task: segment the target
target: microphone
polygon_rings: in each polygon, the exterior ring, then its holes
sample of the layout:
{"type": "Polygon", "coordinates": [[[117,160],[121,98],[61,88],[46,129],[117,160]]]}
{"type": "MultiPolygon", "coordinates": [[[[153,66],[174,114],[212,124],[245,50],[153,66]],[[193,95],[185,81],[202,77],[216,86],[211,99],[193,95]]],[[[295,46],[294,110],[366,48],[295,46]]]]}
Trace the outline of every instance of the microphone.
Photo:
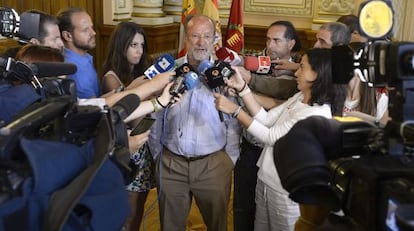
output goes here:
{"type": "Polygon", "coordinates": [[[196,87],[200,81],[199,78],[198,74],[192,71],[186,73],[175,78],[173,85],[171,87],[169,92],[172,96],[167,106],[168,107],[174,103],[174,97],[181,93],[182,93],[186,90],[190,90],[196,87]]]}
{"type": "Polygon", "coordinates": [[[196,87],[199,82],[199,77],[195,72],[191,71],[176,77],[173,84],[170,89],[169,93],[174,97],[181,93],[182,93],[186,90],[190,90],[196,87]]]}
{"type": "Polygon", "coordinates": [[[198,74],[194,72],[190,72],[184,75],[185,79],[184,83],[186,90],[190,90],[194,88],[199,84],[200,80],[198,74]]]}
{"type": "Polygon", "coordinates": [[[266,74],[270,72],[271,66],[271,61],[269,56],[246,56],[245,58],[244,67],[252,72],[255,72],[259,74],[266,74]]]}
{"type": "MultiPolygon", "coordinates": [[[[230,78],[235,72],[228,63],[219,60],[215,62],[215,64],[210,68],[209,68],[204,72],[206,77],[207,84],[213,91],[214,92],[222,94],[222,87],[225,85],[224,78],[230,78]]],[[[220,119],[222,122],[224,120],[222,111],[218,111],[220,119]]]]}
{"type": "MultiPolygon", "coordinates": [[[[190,64],[186,63],[183,64],[175,69],[176,74],[174,80],[174,82],[170,89],[170,94],[174,97],[178,95],[179,93],[183,93],[186,89],[185,88],[185,75],[191,72],[193,72],[195,75],[195,71],[194,69],[190,64]]],[[[197,77],[198,79],[198,74],[197,77]]]]}
{"type": "Polygon", "coordinates": [[[174,59],[171,55],[167,54],[164,54],[156,59],[154,62],[154,64],[149,67],[144,73],[144,74],[148,79],[152,79],[155,76],[161,73],[163,73],[173,69],[175,65],[175,63],[174,59]]]}
{"type": "Polygon", "coordinates": [[[198,73],[202,74],[200,75],[205,75],[205,71],[210,68],[213,67],[213,63],[212,63],[208,60],[204,60],[199,64],[198,69],[198,73]]]}
{"type": "Polygon", "coordinates": [[[76,65],[72,63],[54,62],[37,62],[30,64],[25,63],[20,61],[16,61],[10,57],[6,59],[0,57],[0,67],[4,68],[7,73],[6,78],[13,78],[22,80],[26,82],[30,82],[33,75],[40,77],[52,77],[64,75],[70,75],[76,73],[77,69],[76,65]]]}
{"type": "Polygon", "coordinates": [[[234,51],[225,47],[221,47],[216,51],[216,55],[218,59],[223,61],[231,65],[238,65],[241,63],[241,59],[239,55],[234,51]]]}
{"type": "Polygon", "coordinates": [[[225,78],[229,79],[235,72],[228,63],[224,62],[220,60],[217,60],[212,66],[204,71],[204,73],[207,79],[207,83],[211,89],[213,89],[225,85],[224,81],[224,77],[225,78]]]}
{"type": "Polygon", "coordinates": [[[112,111],[112,122],[115,124],[126,119],[140,104],[140,99],[137,95],[133,94],[129,94],[119,100],[116,104],[111,107],[112,111]]]}
{"type": "Polygon", "coordinates": [[[191,71],[193,72],[197,72],[196,71],[190,64],[186,63],[183,64],[175,69],[176,75],[175,74],[176,78],[178,76],[186,75],[185,74],[191,71]]]}

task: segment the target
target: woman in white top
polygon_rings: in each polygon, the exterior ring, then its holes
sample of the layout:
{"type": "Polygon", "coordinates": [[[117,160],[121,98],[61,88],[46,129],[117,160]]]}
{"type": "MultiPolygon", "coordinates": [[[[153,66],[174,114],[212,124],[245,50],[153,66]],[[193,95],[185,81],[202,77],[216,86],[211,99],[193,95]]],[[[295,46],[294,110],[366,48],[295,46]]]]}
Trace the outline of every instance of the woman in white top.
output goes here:
{"type": "MultiPolygon", "coordinates": [[[[258,175],[258,180],[256,188],[256,212],[255,229],[260,231],[269,230],[273,231],[278,230],[284,231],[293,230],[300,215],[299,206],[288,198],[288,193],[282,186],[273,159],[273,147],[276,141],[287,133],[294,124],[300,120],[308,117],[317,115],[331,118],[334,111],[342,109],[343,101],[339,106],[334,104],[335,92],[335,88],[332,82],[331,63],[331,53],[329,49],[309,49],[303,56],[299,68],[295,73],[297,80],[299,92],[282,104],[274,108],[267,112],[256,102],[248,87],[238,73],[238,67],[235,67],[237,74],[227,81],[228,86],[235,89],[243,100],[249,112],[243,111],[240,107],[229,100],[224,96],[219,94],[215,94],[216,100],[216,106],[218,110],[228,113],[237,118],[242,125],[248,129],[246,130],[265,144],[264,148],[257,164],[259,168],[258,175]]],[[[304,147],[304,155],[306,155],[306,147],[304,147]]]]}

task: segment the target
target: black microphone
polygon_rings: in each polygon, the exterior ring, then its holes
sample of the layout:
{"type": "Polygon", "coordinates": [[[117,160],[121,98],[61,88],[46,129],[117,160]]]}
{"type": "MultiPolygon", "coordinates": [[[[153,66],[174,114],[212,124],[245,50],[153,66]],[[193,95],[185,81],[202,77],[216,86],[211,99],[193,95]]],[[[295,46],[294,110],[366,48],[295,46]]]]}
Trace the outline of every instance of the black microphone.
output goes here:
{"type": "Polygon", "coordinates": [[[190,90],[196,87],[200,81],[199,78],[198,74],[192,71],[188,72],[183,75],[176,77],[173,84],[170,89],[170,92],[169,92],[172,96],[168,105],[166,106],[168,107],[175,103],[174,97],[178,95],[179,93],[183,93],[186,90],[190,90]]]}
{"type": "Polygon", "coordinates": [[[26,82],[30,82],[32,80],[32,76],[43,77],[54,77],[64,75],[70,75],[76,73],[77,69],[76,65],[72,63],[54,62],[36,62],[31,64],[27,64],[23,62],[19,61],[15,61],[14,59],[10,58],[5,59],[0,57],[0,67],[4,68],[7,73],[5,78],[12,78],[22,80],[26,82]]]}
{"type": "MultiPolygon", "coordinates": [[[[235,72],[228,63],[219,60],[214,63],[213,67],[207,69],[204,73],[206,77],[207,84],[214,92],[222,94],[222,89],[225,84],[224,79],[227,78],[227,79],[231,77],[235,72]]],[[[223,115],[221,111],[218,111],[220,119],[222,122],[224,120],[223,115]]]]}
{"type": "Polygon", "coordinates": [[[128,94],[117,102],[116,103],[116,104],[111,107],[113,113],[112,114],[112,122],[115,124],[126,119],[135,109],[139,107],[140,103],[140,99],[137,95],[133,94],[128,94]]]}
{"type": "Polygon", "coordinates": [[[76,65],[72,63],[54,62],[35,62],[31,64],[29,64],[34,74],[38,77],[55,77],[63,75],[71,75],[77,72],[77,67],[76,65]]]}
{"type": "Polygon", "coordinates": [[[185,89],[185,76],[186,74],[191,72],[195,73],[195,71],[193,67],[189,64],[187,63],[185,63],[175,69],[176,74],[175,75],[174,82],[170,89],[170,94],[174,97],[178,95],[179,93],[183,93],[185,89]]]}

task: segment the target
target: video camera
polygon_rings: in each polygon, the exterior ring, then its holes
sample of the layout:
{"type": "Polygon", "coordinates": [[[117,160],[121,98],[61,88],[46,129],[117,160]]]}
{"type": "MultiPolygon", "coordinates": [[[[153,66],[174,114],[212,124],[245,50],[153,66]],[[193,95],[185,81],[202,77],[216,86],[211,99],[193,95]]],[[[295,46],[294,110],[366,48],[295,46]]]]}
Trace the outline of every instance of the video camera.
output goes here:
{"type": "Polygon", "coordinates": [[[413,220],[414,208],[414,88],[414,42],[392,42],[385,39],[392,33],[393,13],[391,2],[386,0],[372,0],[361,3],[359,14],[359,22],[364,35],[372,39],[368,44],[352,43],[350,45],[333,47],[332,52],[332,64],[334,83],[345,84],[356,74],[363,83],[370,87],[386,87],[389,93],[389,114],[392,119],[383,127],[374,121],[342,122],[313,117],[300,121],[283,137],[275,144],[274,155],[276,167],[283,186],[289,193],[290,198],[298,203],[316,205],[336,211],[342,210],[345,216],[341,217],[341,221],[323,230],[339,230],[341,223],[347,223],[347,230],[414,230],[413,220]],[[380,12],[382,18],[388,18],[387,22],[372,21],[374,14],[380,12]]]}
{"type": "MultiPolygon", "coordinates": [[[[133,94],[125,96],[112,107],[78,104],[75,81],[59,77],[77,72],[76,65],[70,63],[52,62],[36,62],[29,64],[9,58],[0,58],[0,172],[0,206],[1,220],[0,231],[9,226],[11,230],[26,230],[30,229],[45,230],[42,223],[43,219],[37,219],[36,216],[49,217],[54,221],[66,221],[56,218],[58,213],[46,214],[46,209],[62,208],[68,214],[74,209],[71,205],[54,207],[52,202],[48,208],[42,205],[41,209],[27,209],[28,204],[35,206],[39,205],[38,196],[47,199],[53,194],[63,193],[66,199],[59,202],[66,201],[74,204],[86,193],[97,193],[96,189],[86,191],[96,175],[106,174],[105,179],[113,178],[120,183],[120,187],[109,184],[111,192],[99,193],[117,197],[116,201],[125,199],[122,194],[112,194],[117,190],[125,192],[123,183],[129,183],[135,174],[129,164],[131,163],[126,126],[123,120],[140,105],[140,98],[133,94]],[[45,190],[45,184],[48,191],[47,196],[43,194],[45,190]],[[28,219],[39,222],[30,223],[28,219]]],[[[38,36],[39,14],[33,13],[24,13],[20,16],[12,9],[0,7],[0,32],[2,36],[15,37],[22,41],[38,36]]],[[[49,230],[60,230],[55,227],[49,230]]]]}
{"type": "Polygon", "coordinates": [[[39,34],[40,15],[35,13],[25,12],[20,15],[13,9],[5,7],[0,7],[0,20],[1,18],[0,27],[0,34],[5,37],[12,38],[16,38],[22,42],[27,43],[29,39],[33,38],[37,38],[39,34]]]}

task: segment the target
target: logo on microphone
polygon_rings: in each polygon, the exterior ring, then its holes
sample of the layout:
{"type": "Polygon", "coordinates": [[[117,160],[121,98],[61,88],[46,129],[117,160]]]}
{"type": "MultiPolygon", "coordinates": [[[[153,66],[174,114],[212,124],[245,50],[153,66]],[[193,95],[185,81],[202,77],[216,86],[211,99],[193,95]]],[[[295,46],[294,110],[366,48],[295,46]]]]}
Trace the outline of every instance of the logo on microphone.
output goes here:
{"type": "Polygon", "coordinates": [[[149,79],[151,79],[157,75],[161,73],[163,73],[173,69],[174,67],[174,59],[171,55],[165,54],[155,60],[154,64],[149,67],[144,73],[145,76],[149,79]]]}

